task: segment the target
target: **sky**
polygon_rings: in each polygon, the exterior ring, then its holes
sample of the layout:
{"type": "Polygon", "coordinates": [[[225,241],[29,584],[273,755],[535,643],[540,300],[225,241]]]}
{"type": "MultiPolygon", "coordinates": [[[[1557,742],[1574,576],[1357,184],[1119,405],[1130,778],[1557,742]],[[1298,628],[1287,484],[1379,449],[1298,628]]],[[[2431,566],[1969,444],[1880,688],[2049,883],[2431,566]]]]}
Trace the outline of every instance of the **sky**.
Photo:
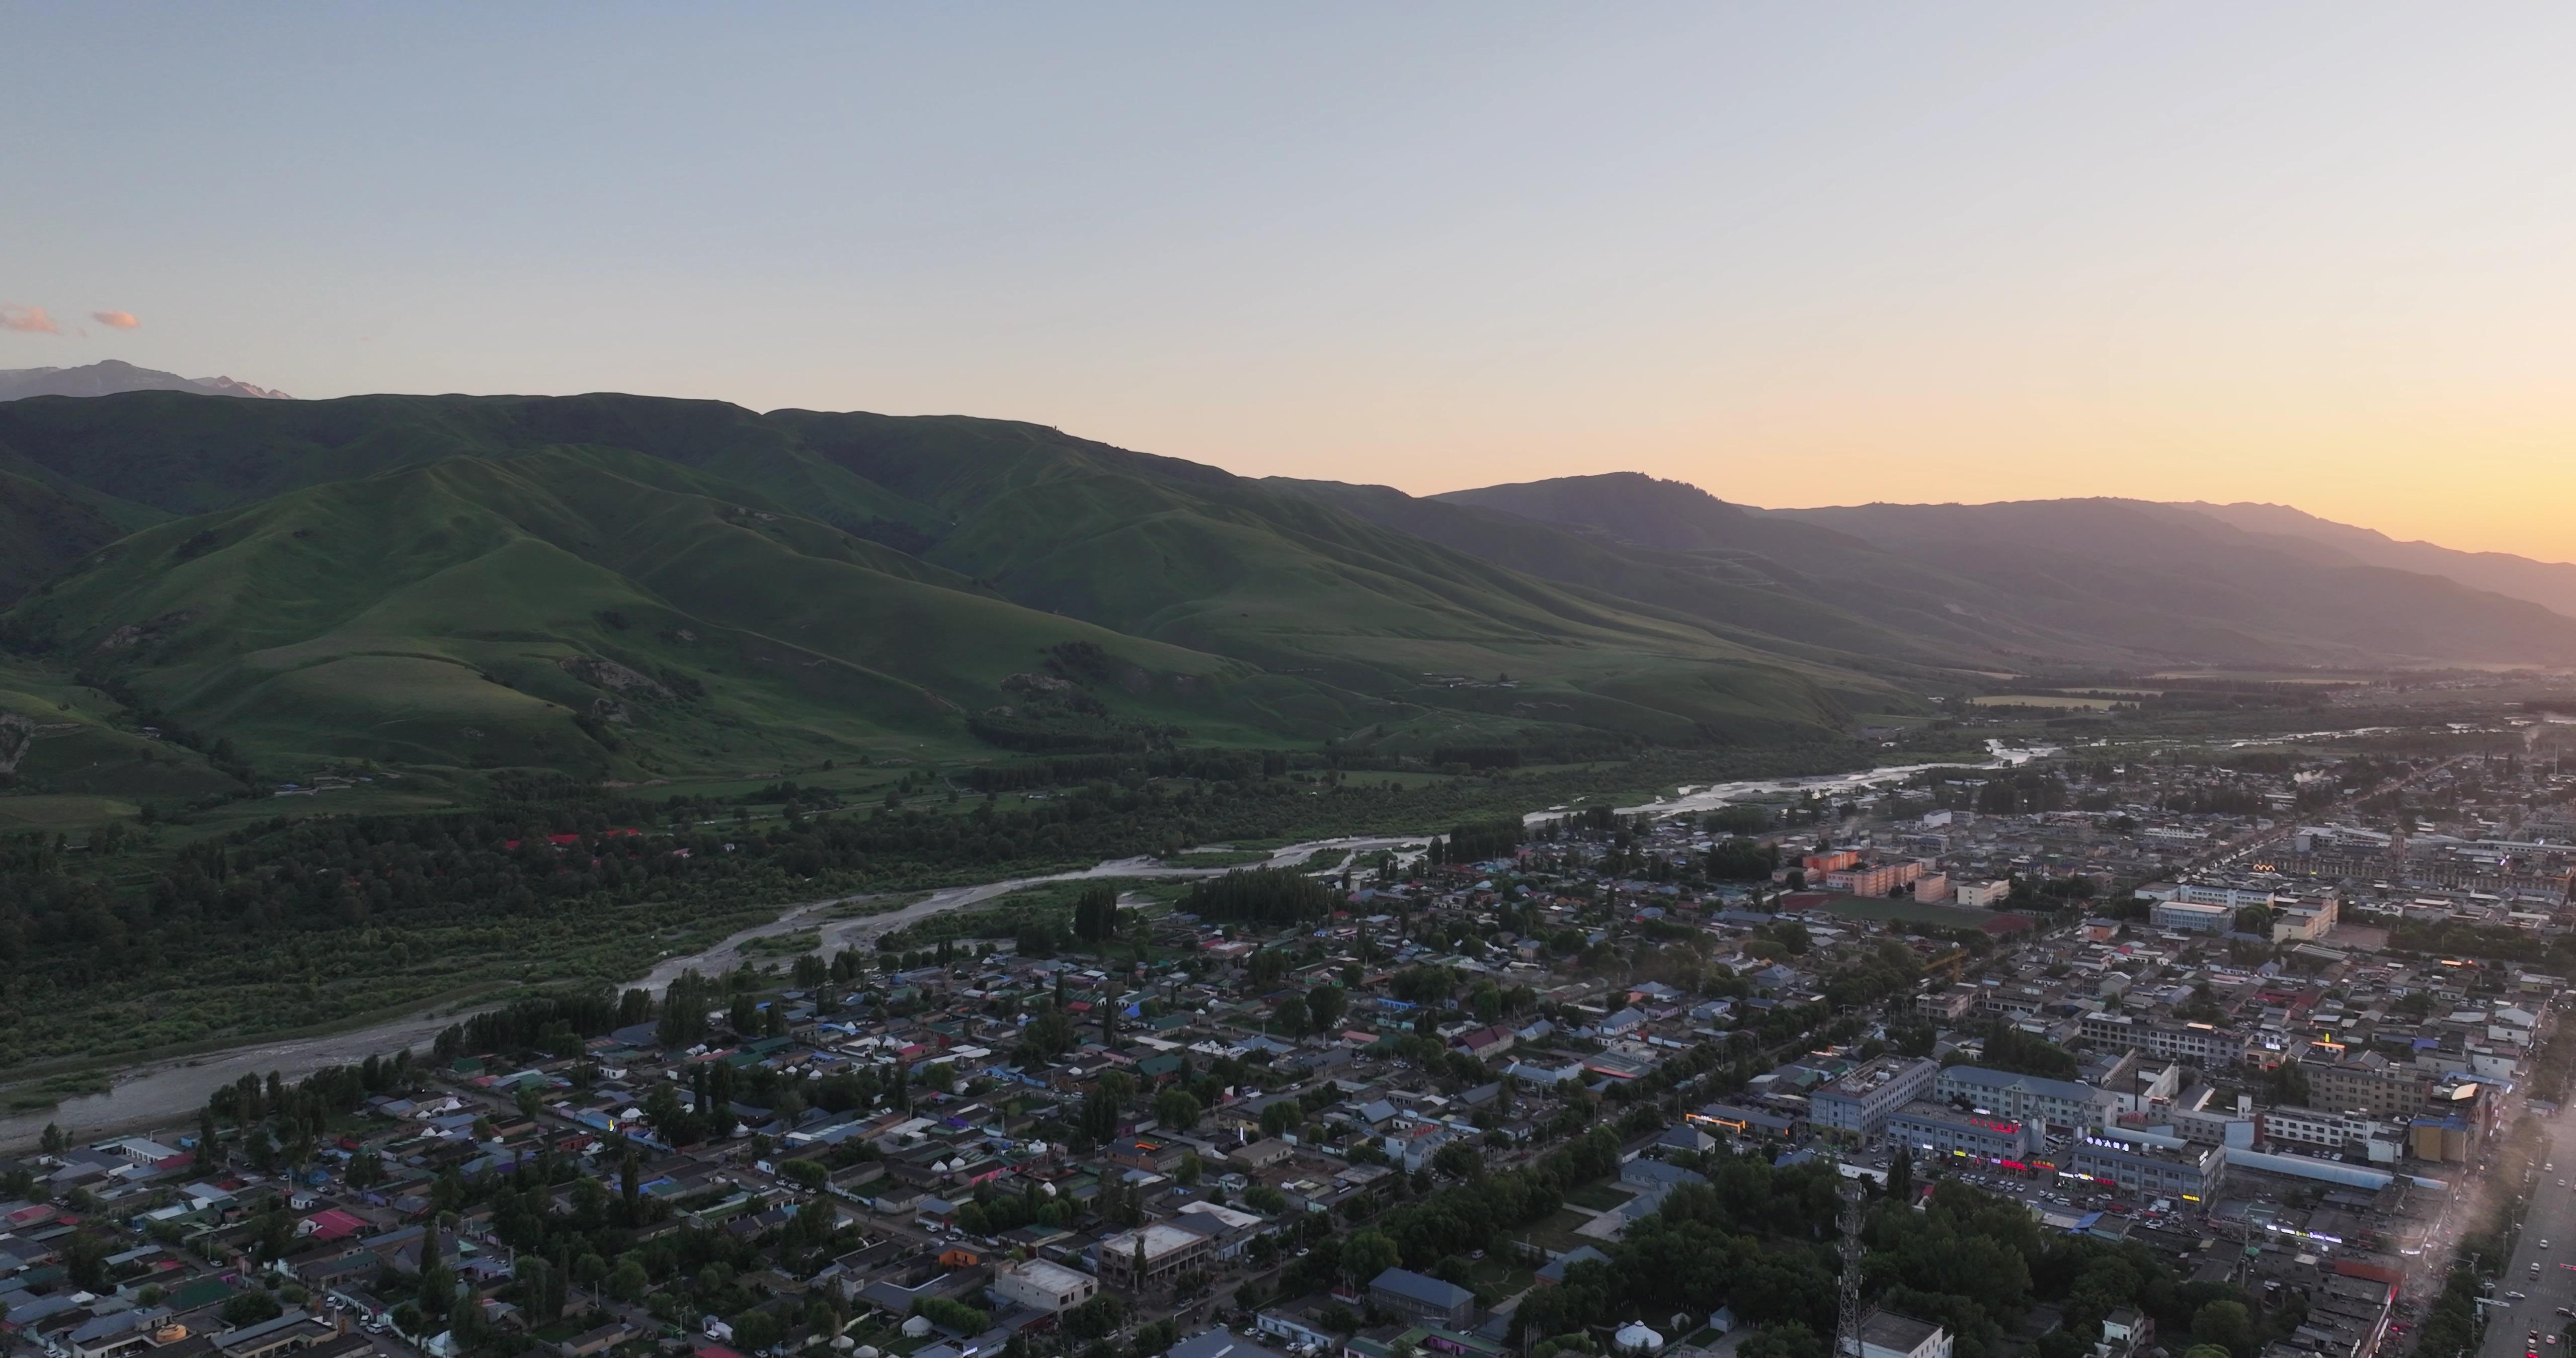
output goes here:
{"type": "Polygon", "coordinates": [[[642,392],[783,407],[1009,416],[1245,473],[1384,483],[1417,493],[1577,473],[1641,470],[1761,506],[2119,496],[2271,502],[2450,546],[2576,560],[2576,60],[2576,7],[2542,6],[1898,4],[694,5],[71,5],[0,2],[9,91],[0,124],[0,368],[122,360],[324,397],[366,392],[642,392]]]}

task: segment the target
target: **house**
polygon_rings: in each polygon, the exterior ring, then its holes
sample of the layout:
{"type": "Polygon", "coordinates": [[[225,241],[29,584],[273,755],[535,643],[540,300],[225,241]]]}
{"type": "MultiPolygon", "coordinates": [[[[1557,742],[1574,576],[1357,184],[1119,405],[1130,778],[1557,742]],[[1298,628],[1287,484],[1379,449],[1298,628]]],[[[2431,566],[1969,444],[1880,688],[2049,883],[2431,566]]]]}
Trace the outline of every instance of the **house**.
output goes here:
{"type": "Polygon", "coordinates": [[[1385,1311],[1418,1321],[1458,1329],[1469,1329],[1476,1323],[1478,1307],[1473,1293],[1457,1285],[1399,1268],[1388,1268],[1370,1283],[1369,1299],[1385,1311]]]}
{"type": "Polygon", "coordinates": [[[1227,1156],[1231,1161],[1252,1168],[1263,1168],[1289,1159],[1295,1152],[1295,1147],[1279,1139],[1265,1139],[1235,1149],[1227,1156]]]}

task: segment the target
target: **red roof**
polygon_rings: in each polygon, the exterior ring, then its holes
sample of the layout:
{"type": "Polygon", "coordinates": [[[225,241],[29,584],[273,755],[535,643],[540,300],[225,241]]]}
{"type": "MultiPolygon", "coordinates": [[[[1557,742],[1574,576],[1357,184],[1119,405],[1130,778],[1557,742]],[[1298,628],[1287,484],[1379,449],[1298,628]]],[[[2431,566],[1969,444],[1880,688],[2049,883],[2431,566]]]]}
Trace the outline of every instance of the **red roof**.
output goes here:
{"type": "Polygon", "coordinates": [[[367,1222],[341,1209],[333,1208],[316,1214],[306,1220],[316,1228],[310,1234],[315,1240],[328,1241],[343,1238],[365,1229],[367,1222]]]}

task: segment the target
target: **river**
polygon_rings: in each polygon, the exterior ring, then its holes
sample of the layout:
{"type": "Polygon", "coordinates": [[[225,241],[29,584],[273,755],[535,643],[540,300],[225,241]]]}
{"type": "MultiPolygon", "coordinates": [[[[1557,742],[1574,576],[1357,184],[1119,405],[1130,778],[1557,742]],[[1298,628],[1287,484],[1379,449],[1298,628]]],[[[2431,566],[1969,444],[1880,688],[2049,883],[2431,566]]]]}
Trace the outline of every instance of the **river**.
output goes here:
{"type": "MultiPolygon", "coordinates": [[[[116,1073],[108,1092],[65,1099],[57,1108],[0,1117],[0,1152],[34,1145],[50,1122],[84,1139],[190,1124],[210,1093],[248,1073],[263,1076],[273,1071],[290,1082],[323,1068],[424,1045],[461,1017],[498,1002],[433,1007],[338,1034],[260,1042],[195,1057],[149,1062],[116,1073]]],[[[871,945],[877,936],[917,920],[1040,884],[1101,878],[1193,878],[1219,874],[1228,868],[1167,866],[1153,858],[1106,861],[1090,868],[940,890],[896,910],[856,914],[880,896],[838,897],[788,908],[778,919],[737,932],[696,953],[660,959],[646,975],[629,983],[659,990],[688,969],[712,974],[730,969],[743,959],[745,945],[756,939],[811,929],[818,933],[818,952],[871,945]]],[[[1344,837],[1306,842],[1271,852],[1266,866],[1300,866],[1325,850],[1370,850],[1422,844],[1419,837],[1344,837]]],[[[779,953],[762,953],[762,960],[779,960],[779,953]]]]}
{"type": "MultiPolygon", "coordinates": [[[[0,1151],[33,1145],[49,1122],[85,1139],[188,1124],[212,1091],[245,1075],[276,1072],[290,1082],[322,1068],[424,1045],[464,1014],[494,1005],[487,1003],[431,1008],[333,1035],[261,1042],[189,1058],[145,1063],[117,1073],[108,1092],[66,1099],[54,1109],[0,1117],[0,1151]]],[[[746,944],[761,938],[810,929],[818,932],[817,952],[869,945],[878,935],[922,918],[989,900],[1032,885],[1099,878],[1188,878],[1214,875],[1232,869],[1172,867],[1147,857],[1103,862],[1090,868],[941,890],[895,910],[863,913],[875,896],[837,897],[790,907],[775,920],[740,931],[697,953],[661,958],[647,974],[629,983],[659,990],[688,969],[714,975],[742,961],[746,944]]],[[[1853,789],[1937,767],[1963,767],[1954,762],[1889,766],[1848,773],[1684,786],[1672,797],[1618,810],[1623,814],[1677,815],[1714,808],[1732,801],[1793,791],[1853,789]]],[[[1272,851],[1268,866],[1298,866],[1327,850],[1372,850],[1422,844],[1423,836],[1405,837],[1342,837],[1312,841],[1272,851]]],[[[2054,746],[2011,747],[1989,740],[1987,768],[2011,767],[2057,751],[2054,746]]],[[[1524,820],[1537,824],[1571,812],[1553,809],[1530,813],[1524,820]]]]}

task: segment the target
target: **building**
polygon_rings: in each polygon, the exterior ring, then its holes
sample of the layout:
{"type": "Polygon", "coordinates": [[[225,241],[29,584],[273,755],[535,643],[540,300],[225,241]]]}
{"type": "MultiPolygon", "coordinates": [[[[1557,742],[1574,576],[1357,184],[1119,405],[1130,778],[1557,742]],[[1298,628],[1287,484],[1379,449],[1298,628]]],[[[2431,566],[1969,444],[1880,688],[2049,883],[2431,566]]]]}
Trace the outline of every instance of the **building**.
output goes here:
{"type": "Polygon", "coordinates": [[[1924,1097],[1930,1091],[1941,1068],[1930,1059],[1879,1056],[1859,1066],[1810,1095],[1810,1122],[1815,1127],[1853,1134],[1863,1138],[1876,1136],[1884,1127],[1887,1117],[1905,1104],[1924,1097]]]}
{"type": "Polygon", "coordinates": [[[1399,1268],[1388,1268],[1370,1283],[1370,1299],[1383,1310],[1422,1323],[1436,1324],[1453,1329],[1471,1329],[1477,1322],[1477,1307],[1474,1294],[1463,1287],[1399,1268]]]}
{"type": "Polygon", "coordinates": [[[2233,924],[2235,911],[2226,906],[2178,900],[2156,902],[2151,911],[2150,922],[2155,928],[2187,932],[2222,933],[2229,931],[2233,924]]]}
{"type": "Polygon", "coordinates": [[[1942,1327],[1881,1309],[1874,1309],[1862,1319],[1860,1327],[1860,1358],[1951,1358],[1954,1340],[1942,1327]]]}
{"type": "Polygon", "coordinates": [[[2133,1141],[2088,1134],[2076,1138],[2071,1148],[2070,1172],[2137,1194],[2168,1196],[2194,1202],[2206,1202],[2224,1179],[2226,1160],[2224,1151],[2217,1147],[2188,1145],[2168,1146],[2144,1140],[2133,1141]]]}
{"type": "Polygon", "coordinates": [[[2275,942],[2302,941],[2313,942],[2323,939],[2338,924],[2339,902],[2333,895],[2320,898],[2276,900],[2277,914],[2271,935],[2275,942]]]}
{"type": "Polygon", "coordinates": [[[1206,1259],[1214,1252],[1211,1238],[1169,1223],[1155,1222],[1136,1230],[1120,1232],[1099,1241],[1094,1252],[1100,1277],[1127,1290],[1162,1284],[1206,1259]],[[1142,1267],[1138,1267],[1140,1239],[1142,1267]]]}
{"type": "Polygon", "coordinates": [[[2345,1059],[2314,1050],[2298,1059],[2297,1070],[2310,1089],[2308,1104],[2318,1108],[2354,1112],[2377,1118],[2409,1118],[2424,1110],[2432,1088],[2431,1073],[2414,1067],[2395,1065],[2379,1052],[2367,1052],[2345,1059]]]}
{"type": "Polygon", "coordinates": [[[1963,1111],[1943,1103],[1919,1100],[1903,1105],[1886,1120],[1885,1139],[1921,1155],[1933,1155],[1991,1163],[2009,1161],[2020,1165],[2036,1153],[2041,1145],[2035,1124],[2017,1119],[1963,1111]]]}
{"type": "Polygon", "coordinates": [[[2402,1139],[2398,1130],[2366,1117],[2295,1107],[2266,1108],[2258,1117],[2259,1135],[2277,1148],[2292,1147],[2336,1153],[2366,1149],[2373,1143],[2396,1143],[2402,1139]]]}
{"type": "Polygon", "coordinates": [[[2008,1119],[2033,1121],[2070,1131],[2106,1125],[2117,1102],[2117,1096],[2086,1084],[1963,1065],[1941,1069],[1934,1084],[1935,1096],[1942,1100],[1963,1099],[1974,1107],[2008,1119]]]}
{"type": "Polygon", "coordinates": [[[2475,1125],[2469,1118],[2426,1115],[2413,1118],[2409,1126],[2411,1150],[2418,1159],[2440,1163],[2468,1163],[2474,1157],[2477,1139],[2475,1125]]]}
{"type": "Polygon", "coordinates": [[[1829,872],[1824,876],[1824,885],[1829,890],[1870,897],[1884,897],[1912,884],[1923,874],[1920,862],[1906,861],[1861,866],[1856,865],[1829,872]]]}
{"type": "Polygon", "coordinates": [[[2229,1068],[2242,1062],[2247,1044],[2243,1034],[2204,1023],[2155,1023],[2124,1014],[2093,1013],[2081,1020],[2080,1036],[2088,1045],[2138,1051],[2169,1060],[2186,1060],[2208,1068],[2229,1068]]]}
{"type": "Polygon", "coordinates": [[[1032,1259],[1015,1265],[1001,1272],[992,1282],[992,1290],[1003,1299],[1044,1312],[1059,1312],[1090,1300],[1098,1290],[1097,1280],[1088,1274],[1040,1259],[1032,1259]]]}
{"type": "Polygon", "coordinates": [[[1915,997],[1914,1008],[1916,1017],[1937,1022],[1954,1023],[1965,1018],[1976,1009],[1980,999],[1978,991],[1974,986],[1954,985],[1946,989],[1926,992],[1915,997]]]}
{"type": "Polygon", "coordinates": [[[1952,892],[1956,904],[1969,908],[1991,908],[2003,905],[2010,895],[2010,881],[1982,881],[1960,880],[1953,885],[1952,892]]]}

